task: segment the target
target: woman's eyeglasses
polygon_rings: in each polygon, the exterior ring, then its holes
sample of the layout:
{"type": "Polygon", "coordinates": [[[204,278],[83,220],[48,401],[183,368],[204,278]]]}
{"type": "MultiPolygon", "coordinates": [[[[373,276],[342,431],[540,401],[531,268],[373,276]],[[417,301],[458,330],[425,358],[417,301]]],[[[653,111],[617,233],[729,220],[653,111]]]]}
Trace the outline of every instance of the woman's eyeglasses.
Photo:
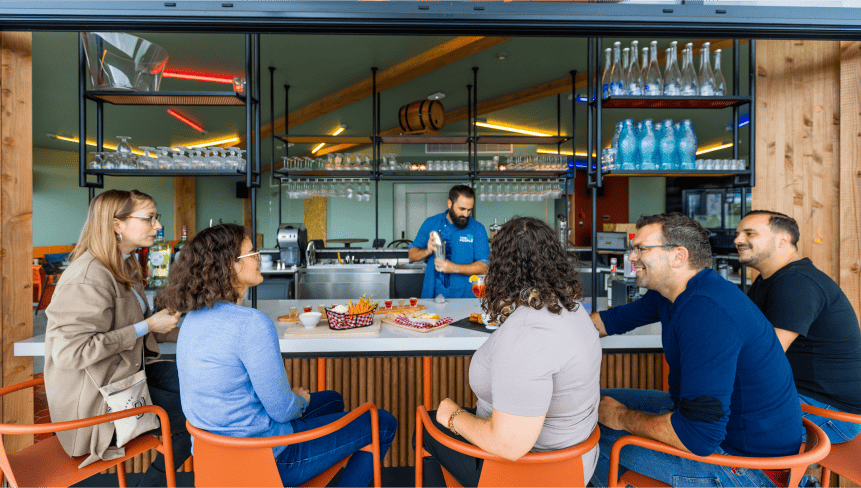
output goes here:
{"type": "Polygon", "coordinates": [[[160,218],[161,214],[156,214],[154,215],[149,217],[133,216],[133,215],[128,217],[130,218],[134,218],[147,222],[149,222],[151,226],[154,226],[156,222],[160,220],[160,218]]]}
{"type": "Polygon", "coordinates": [[[247,254],[241,255],[236,258],[237,260],[241,259],[245,257],[256,256],[257,261],[258,260],[260,259],[260,253],[262,253],[258,250],[254,250],[254,251],[247,254]]]}

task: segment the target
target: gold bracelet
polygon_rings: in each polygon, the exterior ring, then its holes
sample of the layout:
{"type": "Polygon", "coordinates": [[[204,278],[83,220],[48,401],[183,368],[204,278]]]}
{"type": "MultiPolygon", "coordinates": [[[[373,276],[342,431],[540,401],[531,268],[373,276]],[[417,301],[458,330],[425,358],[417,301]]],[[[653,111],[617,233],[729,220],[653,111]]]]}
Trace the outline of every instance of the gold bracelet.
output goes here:
{"type": "Polygon", "coordinates": [[[453,419],[459,414],[466,411],[463,409],[459,408],[452,413],[448,421],[448,427],[451,432],[456,435],[460,436],[460,433],[454,428],[453,423],[453,419]]]}

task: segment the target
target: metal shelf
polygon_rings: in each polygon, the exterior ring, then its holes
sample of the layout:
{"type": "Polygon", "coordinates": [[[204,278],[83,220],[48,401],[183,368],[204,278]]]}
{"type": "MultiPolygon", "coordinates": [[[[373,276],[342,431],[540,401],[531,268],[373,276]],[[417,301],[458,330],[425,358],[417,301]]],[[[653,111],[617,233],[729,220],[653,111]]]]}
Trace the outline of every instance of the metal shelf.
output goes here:
{"type": "Polygon", "coordinates": [[[569,140],[572,138],[565,136],[529,136],[525,135],[515,136],[510,136],[493,135],[489,136],[477,136],[477,143],[494,144],[516,144],[531,145],[558,144],[569,140]]]}
{"type": "Polygon", "coordinates": [[[103,102],[115,105],[196,106],[245,106],[247,97],[239,95],[235,92],[165,92],[161,91],[155,92],[131,91],[87,91],[83,93],[85,98],[98,102],[103,102]]]}
{"type": "Polygon", "coordinates": [[[189,176],[231,176],[244,177],[246,173],[235,170],[222,170],[208,169],[204,170],[176,169],[154,169],[150,170],[130,169],[87,169],[84,174],[93,175],[122,176],[172,177],[189,176]]]}
{"type": "Polygon", "coordinates": [[[298,135],[282,134],[274,136],[278,139],[284,142],[299,144],[316,144],[320,143],[335,144],[369,144],[373,141],[371,136],[343,136],[321,135],[298,135]]]}
{"type": "Polygon", "coordinates": [[[751,175],[751,170],[693,170],[689,171],[677,170],[611,170],[602,172],[604,177],[613,177],[651,176],[674,177],[720,177],[744,175],[751,175]]]}
{"type": "Polygon", "coordinates": [[[503,171],[480,171],[476,174],[478,178],[547,178],[573,176],[573,172],[560,170],[550,171],[517,170],[516,170],[507,170],[503,171]]]}
{"type": "MultiPolygon", "coordinates": [[[[745,96],[623,96],[613,96],[602,99],[601,104],[602,109],[621,108],[651,108],[674,109],[723,109],[751,103],[751,97],[745,96]]],[[[597,101],[593,101],[589,103],[597,106],[597,101]]]]}
{"type": "Polygon", "coordinates": [[[447,172],[441,171],[401,171],[387,172],[389,171],[380,173],[379,178],[381,181],[388,180],[417,180],[430,181],[428,180],[443,181],[462,180],[471,178],[472,172],[468,171],[451,171],[447,172]]]}
{"type": "Polygon", "coordinates": [[[343,178],[347,179],[352,178],[373,178],[374,175],[372,171],[364,170],[340,170],[336,171],[322,170],[298,171],[289,170],[287,171],[280,171],[276,171],[276,177],[279,177],[283,179],[292,178],[300,178],[304,179],[311,178],[343,178]]]}

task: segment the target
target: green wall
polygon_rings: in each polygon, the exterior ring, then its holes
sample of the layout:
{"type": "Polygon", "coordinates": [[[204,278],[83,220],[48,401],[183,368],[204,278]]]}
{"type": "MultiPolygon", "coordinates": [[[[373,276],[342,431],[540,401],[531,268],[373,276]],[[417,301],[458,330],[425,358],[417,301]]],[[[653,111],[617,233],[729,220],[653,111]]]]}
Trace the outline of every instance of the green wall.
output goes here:
{"type": "Polygon", "coordinates": [[[633,177],[629,179],[629,222],[636,222],[639,217],[643,215],[652,215],[666,212],[666,181],[664,177],[633,177]]]}

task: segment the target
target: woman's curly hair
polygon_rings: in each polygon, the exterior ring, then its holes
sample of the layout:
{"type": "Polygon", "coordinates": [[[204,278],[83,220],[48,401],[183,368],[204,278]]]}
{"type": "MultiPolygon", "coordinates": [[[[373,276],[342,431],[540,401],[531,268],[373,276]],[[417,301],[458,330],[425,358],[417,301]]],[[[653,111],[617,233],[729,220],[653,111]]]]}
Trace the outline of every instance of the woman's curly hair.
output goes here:
{"type": "Polygon", "coordinates": [[[168,285],[158,295],[155,301],[156,307],[183,312],[195,311],[207,307],[211,308],[219,301],[234,303],[240,298],[236,290],[238,278],[233,265],[240,254],[243,240],[250,235],[244,227],[234,224],[221,224],[206,229],[195,235],[182,249],[179,255],[171,266],[168,285]]]}
{"type": "Polygon", "coordinates": [[[482,305],[491,321],[497,320],[502,324],[517,305],[527,305],[537,310],[546,307],[551,313],[560,314],[563,307],[574,312],[579,306],[577,300],[583,297],[583,289],[572,260],[576,259],[563,248],[554,231],[543,221],[530,217],[519,217],[504,224],[493,240],[485,282],[487,289],[482,305]]]}

